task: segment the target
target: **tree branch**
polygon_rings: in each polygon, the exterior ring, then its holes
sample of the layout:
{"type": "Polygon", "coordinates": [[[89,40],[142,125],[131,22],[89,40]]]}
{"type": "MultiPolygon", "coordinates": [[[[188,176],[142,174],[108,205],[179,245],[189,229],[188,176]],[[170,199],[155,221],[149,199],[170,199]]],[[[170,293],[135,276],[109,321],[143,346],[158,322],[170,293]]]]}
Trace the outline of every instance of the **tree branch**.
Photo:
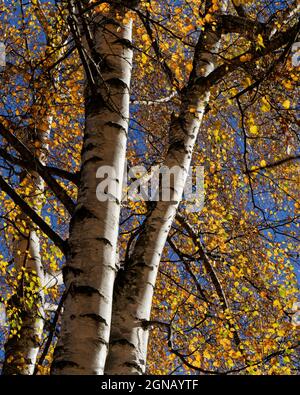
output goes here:
{"type": "Polygon", "coordinates": [[[236,0],[232,0],[232,3],[234,8],[236,12],[240,17],[244,17],[246,16],[246,12],[243,6],[240,4],[239,3],[237,4],[236,0]]]}
{"type": "MultiPolygon", "coordinates": [[[[200,257],[208,274],[210,277],[213,284],[222,306],[223,312],[230,308],[228,301],[218,277],[218,276],[205,251],[204,247],[196,234],[193,229],[187,222],[185,218],[179,213],[177,213],[176,218],[180,224],[184,227],[193,241],[194,245],[198,247],[200,257]]],[[[240,338],[234,326],[229,322],[229,326],[233,329],[234,339],[237,346],[241,343],[240,338]]]]}
{"type": "Polygon", "coordinates": [[[249,174],[257,172],[261,170],[272,168],[276,167],[289,162],[298,160],[300,159],[300,155],[294,155],[296,156],[291,156],[274,162],[266,165],[264,166],[256,167],[253,169],[247,171],[243,174],[249,174]]]}
{"type": "Polygon", "coordinates": [[[216,15],[216,19],[218,24],[217,27],[223,34],[230,33],[237,33],[251,39],[260,33],[262,33],[267,30],[267,25],[258,21],[252,20],[248,18],[234,15],[220,14],[222,15],[216,15]]]}
{"type": "Polygon", "coordinates": [[[205,78],[198,78],[195,83],[197,85],[201,84],[206,83],[210,86],[214,85],[229,73],[235,70],[241,66],[246,64],[250,64],[282,47],[287,44],[293,45],[292,44],[296,39],[296,38],[299,33],[300,26],[300,22],[286,31],[279,33],[275,36],[273,40],[266,42],[265,48],[263,48],[259,51],[256,51],[254,47],[242,55],[251,55],[251,60],[244,62],[240,55],[226,62],[220,66],[213,71],[205,78]]]}
{"type": "Polygon", "coordinates": [[[44,166],[20,140],[8,129],[0,122],[0,133],[13,147],[21,156],[26,162],[30,162],[35,164],[35,170],[43,179],[56,196],[64,205],[70,214],[72,215],[75,209],[75,205],[73,201],[66,192],[51,175],[46,166],[44,166]]]}
{"type": "Polygon", "coordinates": [[[29,217],[41,230],[45,233],[64,254],[66,254],[68,250],[67,242],[62,239],[33,209],[18,195],[8,183],[4,180],[2,176],[0,176],[0,188],[13,200],[15,204],[19,206],[25,215],[29,217]]]}
{"type": "Polygon", "coordinates": [[[45,272],[44,276],[45,280],[44,279],[45,285],[45,286],[47,289],[51,288],[55,286],[63,285],[63,277],[62,270],[60,270],[56,272],[45,272]]]}
{"type": "MultiPolygon", "coordinates": [[[[34,162],[30,162],[20,159],[9,153],[4,149],[0,147],[0,155],[4,159],[12,164],[14,164],[19,166],[28,170],[35,170],[36,168],[36,158],[34,158],[34,162]]],[[[44,166],[45,169],[51,174],[72,182],[76,185],[78,186],[79,182],[79,178],[78,173],[74,173],[52,166],[44,166]]]]}
{"type": "Polygon", "coordinates": [[[44,349],[36,366],[33,375],[36,375],[38,372],[38,366],[42,365],[48,353],[55,331],[59,317],[62,311],[65,300],[69,292],[70,288],[69,286],[69,288],[65,290],[61,298],[55,313],[53,320],[50,326],[50,330],[49,333],[44,349]]]}

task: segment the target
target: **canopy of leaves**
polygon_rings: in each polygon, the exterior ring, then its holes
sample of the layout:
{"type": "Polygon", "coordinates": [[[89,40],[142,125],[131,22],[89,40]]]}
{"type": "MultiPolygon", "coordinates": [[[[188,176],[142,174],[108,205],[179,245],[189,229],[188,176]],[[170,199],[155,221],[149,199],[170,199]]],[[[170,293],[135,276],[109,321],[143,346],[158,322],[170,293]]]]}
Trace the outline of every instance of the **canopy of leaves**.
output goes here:
{"type": "MultiPolygon", "coordinates": [[[[148,373],[161,374],[190,373],[294,374],[298,372],[299,328],[294,324],[293,315],[298,292],[299,236],[299,68],[294,65],[291,50],[297,36],[294,1],[241,0],[228,3],[227,12],[239,20],[227,22],[220,17],[221,0],[206,1],[196,0],[143,0],[137,9],[129,9],[126,18],[133,18],[134,56],[130,127],[127,157],[129,166],[142,164],[147,168],[162,163],[169,146],[168,132],[171,117],[177,115],[187,86],[194,81],[194,55],[201,39],[209,29],[224,31],[217,70],[211,81],[211,97],[200,132],[193,158],[193,166],[205,166],[205,203],[202,211],[190,212],[182,203],[164,250],[152,308],[151,337],[148,356],[148,373]],[[282,45],[273,48],[272,39],[288,34],[282,45]]],[[[6,67],[1,69],[0,122],[0,175],[32,207],[34,181],[31,174],[41,153],[46,157],[46,169],[70,198],[75,201],[79,179],[81,145],[84,131],[83,69],[75,40],[70,31],[68,1],[11,0],[8,6],[2,6],[0,32],[6,47],[6,67]],[[7,136],[9,132],[25,143],[33,154],[30,162],[7,136]],[[51,132],[46,141],[40,142],[38,136],[51,114],[51,132]]],[[[2,189],[0,212],[0,272],[1,298],[6,308],[8,324],[1,328],[0,341],[3,346],[6,337],[17,334],[22,318],[9,301],[23,284],[22,304],[31,309],[39,285],[33,273],[27,273],[25,264],[21,271],[15,268],[12,245],[19,234],[26,234],[26,223],[20,217],[20,206],[2,189]]],[[[120,261],[123,265],[152,204],[130,201],[123,201],[119,242],[120,261]]],[[[67,239],[70,216],[63,199],[46,183],[39,205],[39,216],[63,239],[67,239]]],[[[65,261],[60,247],[40,230],[42,261],[45,270],[58,270],[65,261]]],[[[115,2],[90,1],[92,13],[109,13],[115,2]]],[[[47,302],[58,304],[63,289],[56,287],[45,290],[47,302]]],[[[48,374],[56,335],[39,370],[40,374],[48,374]]],[[[48,339],[53,314],[48,312],[43,338],[48,339]]]]}

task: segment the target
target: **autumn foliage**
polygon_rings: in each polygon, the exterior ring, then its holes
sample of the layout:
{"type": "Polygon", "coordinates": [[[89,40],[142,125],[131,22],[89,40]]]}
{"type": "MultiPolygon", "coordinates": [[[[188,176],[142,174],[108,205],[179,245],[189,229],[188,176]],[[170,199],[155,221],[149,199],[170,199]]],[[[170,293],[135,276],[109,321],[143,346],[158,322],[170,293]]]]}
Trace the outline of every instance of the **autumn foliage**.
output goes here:
{"type": "MultiPolygon", "coordinates": [[[[128,167],[143,165],[148,169],[164,162],[170,147],[170,124],[182,115],[182,103],[188,102],[187,93],[192,85],[205,80],[210,92],[192,158],[192,166],[204,166],[205,205],[203,209],[192,212],[182,203],[178,208],[161,257],[152,305],[151,320],[145,324],[150,331],[146,372],[153,374],[217,374],[221,373],[290,375],[299,373],[299,330],[295,311],[298,295],[299,253],[299,69],[292,49],[299,33],[295,1],[229,1],[224,12],[223,1],[177,0],[137,2],[130,2],[125,14],[118,11],[118,1],[82,1],[97,15],[111,15],[122,23],[133,21],[133,59],[127,156],[128,167]],[[196,68],[198,51],[205,53],[200,41],[209,31],[221,35],[215,70],[203,76],[196,68]]],[[[33,228],[38,236],[42,268],[45,273],[58,273],[64,265],[70,222],[80,186],[81,152],[85,131],[85,81],[87,73],[70,14],[72,1],[12,0],[9,6],[1,5],[0,38],[6,46],[6,66],[0,69],[0,203],[0,268],[1,302],[6,311],[6,322],[0,323],[0,359],[4,361],[4,345],[9,339],[16,343],[22,337],[24,314],[39,315],[43,304],[42,332],[36,340],[39,345],[35,374],[49,374],[60,326],[65,287],[57,281],[48,286],[27,263],[31,253],[27,248],[16,249],[19,240],[26,240],[33,228]],[[38,214],[40,221],[36,221],[32,211],[38,214]],[[21,198],[21,203],[11,191],[21,198]]],[[[151,202],[122,201],[118,242],[118,267],[126,271],[131,252],[143,230],[143,223],[153,210],[151,202]]],[[[27,363],[22,355],[11,352],[9,358],[20,366],[27,363]]],[[[198,108],[188,106],[189,117],[198,117],[198,108]]]]}

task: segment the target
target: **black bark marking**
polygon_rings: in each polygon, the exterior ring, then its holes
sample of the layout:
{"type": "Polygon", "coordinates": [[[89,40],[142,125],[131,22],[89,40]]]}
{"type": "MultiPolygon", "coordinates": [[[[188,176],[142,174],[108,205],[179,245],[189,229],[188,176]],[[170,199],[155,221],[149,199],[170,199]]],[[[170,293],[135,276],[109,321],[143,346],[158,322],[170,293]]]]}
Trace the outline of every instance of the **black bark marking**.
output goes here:
{"type": "Polygon", "coordinates": [[[101,344],[102,344],[106,346],[107,349],[108,347],[108,342],[103,339],[102,337],[98,337],[94,342],[97,346],[101,344]]]}
{"type": "MultiPolygon", "coordinates": [[[[104,16],[103,17],[103,18],[101,22],[101,28],[105,27],[105,25],[112,25],[117,27],[121,27],[120,23],[114,19],[110,17],[104,16]]],[[[95,27],[97,31],[99,25],[97,24],[95,24],[95,27]]],[[[109,32],[108,28],[107,31],[109,32]]]]}
{"type": "Polygon", "coordinates": [[[117,345],[121,345],[128,346],[132,348],[135,348],[134,344],[130,343],[127,339],[119,339],[111,341],[111,344],[112,346],[117,345]]]}
{"type": "Polygon", "coordinates": [[[105,81],[108,85],[116,87],[122,87],[124,89],[128,89],[128,85],[122,80],[118,78],[112,78],[110,79],[109,79],[105,81]]]}
{"type": "Polygon", "coordinates": [[[56,370],[54,369],[60,370],[64,369],[66,367],[78,367],[80,366],[76,363],[72,361],[64,360],[60,361],[54,361],[52,364],[52,370],[56,370]]]}
{"type": "Polygon", "coordinates": [[[86,219],[91,219],[91,218],[95,219],[97,218],[89,209],[84,206],[79,207],[81,208],[76,209],[74,214],[70,222],[70,234],[71,232],[71,231],[75,225],[76,224],[82,222],[86,219]]]}
{"type": "Polygon", "coordinates": [[[97,241],[101,241],[102,242],[106,245],[108,245],[112,247],[113,247],[112,243],[107,239],[102,237],[96,238],[97,241]]]}
{"type": "Polygon", "coordinates": [[[185,149],[185,145],[183,140],[179,140],[179,141],[172,142],[169,146],[169,151],[174,150],[181,150],[185,149]]]}
{"type": "Polygon", "coordinates": [[[86,98],[85,105],[86,116],[97,114],[106,107],[106,103],[101,93],[97,92],[93,92],[86,98]]]}
{"type": "Polygon", "coordinates": [[[123,38],[118,38],[118,39],[113,42],[117,44],[118,44],[118,43],[127,48],[132,49],[133,49],[133,46],[130,40],[123,38]]]}
{"type": "Polygon", "coordinates": [[[121,130],[123,130],[127,135],[127,132],[125,128],[121,125],[117,123],[110,121],[106,123],[105,122],[105,126],[110,126],[108,127],[115,128],[121,130]]]}
{"type": "Polygon", "coordinates": [[[69,265],[67,265],[62,268],[63,278],[65,279],[67,275],[71,273],[74,277],[78,277],[79,275],[83,273],[83,270],[69,265]]]}
{"type": "Polygon", "coordinates": [[[84,146],[83,152],[85,153],[89,151],[93,151],[91,150],[95,149],[99,148],[99,144],[94,144],[96,143],[88,142],[90,143],[86,143],[84,146]]]}
{"type": "Polygon", "coordinates": [[[76,294],[83,294],[89,296],[91,296],[97,294],[101,296],[102,296],[99,291],[95,288],[87,285],[86,286],[82,285],[78,285],[78,286],[73,284],[71,288],[70,292],[72,296],[76,294]]]}
{"type": "Polygon", "coordinates": [[[103,160],[103,158],[99,156],[95,155],[85,160],[83,160],[82,165],[83,166],[84,166],[88,163],[95,163],[102,162],[103,160]]]}
{"type": "Polygon", "coordinates": [[[102,317],[98,314],[92,313],[89,313],[85,314],[80,314],[80,317],[86,318],[85,317],[89,318],[98,323],[102,323],[106,326],[108,326],[107,321],[102,317]]]}
{"type": "Polygon", "coordinates": [[[143,374],[143,370],[137,363],[131,362],[126,362],[125,361],[124,366],[130,367],[135,369],[142,374],[143,374]]]}

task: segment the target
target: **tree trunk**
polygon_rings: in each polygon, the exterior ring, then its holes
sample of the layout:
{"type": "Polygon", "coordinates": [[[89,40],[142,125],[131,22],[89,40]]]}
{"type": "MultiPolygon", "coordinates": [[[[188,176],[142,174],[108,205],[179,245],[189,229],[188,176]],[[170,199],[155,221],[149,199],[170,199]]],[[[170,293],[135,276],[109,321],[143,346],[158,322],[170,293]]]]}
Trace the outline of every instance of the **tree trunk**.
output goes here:
{"type": "MultiPolygon", "coordinates": [[[[11,334],[5,346],[5,357],[2,374],[7,375],[19,374],[20,375],[31,375],[34,371],[36,360],[40,345],[44,322],[44,309],[43,311],[44,297],[43,292],[39,292],[38,297],[32,301],[32,306],[28,305],[24,306],[24,299],[19,305],[20,297],[15,299],[13,305],[21,310],[18,314],[21,320],[20,327],[16,334],[11,334]]],[[[25,237],[18,241],[18,248],[21,253],[20,260],[24,260],[23,266],[30,277],[38,278],[43,285],[43,272],[40,255],[39,244],[39,239],[34,229],[29,232],[27,239],[25,237]],[[33,270],[37,274],[32,274],[33,270]]]]}
{"type": "Polygon", "coordinates": [[[170,189],[173,195],[168,202],[158,201],[152,212],[145,221],[143,230],[136,243],[125,270],[119,272],[115,284],[113,306],[112,325],[110,341],[110,349],[105,370],[106,374],[144,374],[146,367],[147,349],[149,329],[146,324],[150,319],[152,300],[159,265],[168,234],[182,196],[192,157],[194,147],[200,128],[205,109],[210,97],[209,87],[200,78],[206,76],[214,70],[217,60],[216,54],[219,49],[221,35],[209,27],[200,39],[195,51],[194,66],[189,85],[182,98],[182,104],[179,117],[172,120],[170,127],[170,146],[164,164],[170,169],[174,166],[179,166],[182,170],[179,177],[175,180],[170,189]],[[192,83],[197,79],[198,83],[192,83]]]}
{"type": "MultiPolygon", "coordinates": [[[[36,227],[22,212],[16,220],[16,225],[22,230],[22,234],[16,234],[13,249],[15,268],[21,279],[18,286],[17,294],[12,297],[10,303],[11,308],[17,311],[19,329],[18,327],[15,331],[16,318],[10,318],[10,334],[5,346],[5,358],[2,373],[4,375],[10,375],[14,374],[23,375],[32,375],[34,371],[37,357],[41,343],[44,324],[44,295],[43,288],[45,285],[45,275],[40,253],[40,242],[36,231],[36,227]],[[24,295],[29,292],[30,297],[24,295]]],[[[30,200],[31,206],[36,212],[40,212],[43,204],[44,182],[42,178],[35,172],[31,172],[23,181],[25,186],[29,187],[31,196],[30,200]]],[[[47,150],[47,145],[46,141],[50,131],[52,120],[52,116],[46,117],[44,110],[42,110],[42,115],[38,109],[37,114],[32,116],[36,119],[45,119],[44,123],[42,122],[38,130],[34,124],[33,129],[37,130],[38,140],[41,145],[41,149],[34,152],[43,165],[44,164],[47,150]]],[[[26,135],[23,140],[30,149],[31,143],[26,135]]]]}
{"type": "MultiPolygon", "coordinates": [[[[153,292],[159,265],[164,246],[181,198],[191,162],[192,152],[208,98],[208,93],[202,94],[197,103],[198,117],[192,115],[187,108],[185,114],[188,121],[186,125],[187,134],[182,142],[177,141],[169,150],[164,165],[169,168],[180,165],[184,170],[174,186],[175,193],[169,202],[159,201],[152,213],[144,223],[144,229],[136,243],[128,264],[124,269],[118,273],[115,285],[113,305],[113,313],[109,355],[106,367],[106,374],[144,374],[146,365],[146,355],[148,339],[148,328],[142,324],[150,319],[153,292]]],[[[179,128],[179,119],[173,123],[172,128],[179,128]]]]}
{"type": "MultiPolygon", "coordinates": [[[[34,373],[37,358],[41,344],[44,325],[45,313],[44,289],[61,283],[60,276],[45,272],[40,251],[40,242],[36,227],[33,222],[29,220],[27,216],[21,213],[17,220],[16,225],[24,229],[23,234],[17,234],[13,247],[13,251],[15,266],[18,273],[24,270],[16,297],[11,302],[13,307],[19,309],[20,323],[20,328],[17,333],[10,336],[5,346],[5,359],[2,374],[6,375],[15,374],[30,375],[34,373]],[[26,305],[23,295],[28,287],[33,296],[31,305],[26,305]],[[25,273],[29,274],[27,279],[25,273]]],[[[53,51],[53,35],[49,24],[38,1],[34,9],[35,15],[39,21],[47,39],[44,60],[44,68],[38,87],[36,101],[31,110],[31,116],[29,128],[25,130],[25,134],[22,139],[27,148],[33,152],[41,164],[45,165],[48,152],[48,141],[52,125],[53,117],[49,104],[53,99],[53,81],[58,81],[58,74],[53,70],[49,79],[49,72],[45,73],[47,67],[51,68],[65,51],[63,45],[58,51],[53,51]]],[[[22,181],[30,190],[31,196],[29,200],[30,205],[37,213],[41,212],[44,200],[45,181],[36,171],[31,171],[22,181]]],[[[69,33],[67,28],[65,32],[59,39],[64,43],[69,33]]]]}
{"type": "MultiPolygon", "coordinates": [[[[132,63],[132,21],[123,22],[115,18],[114,9],[109,16],[97,15],[86,21],[93,36],[93,45],[86,36],[81,42],[85,50],[81,55],[85,64],[86,80],[85,100],[86,112],[84,143],[82,153],[81,177],[78,201],[70,226],[69,247],[70,251],[64,271],[64,277],[67,293],[62,320],[62,326],[58,344],[55,351],[52,374],[103,374],[108,347],[110,329],[113,287],[116,271],[115,262],[123,178],[126,150],[129,115],[130,83],[132,63]],[[106,178],[111,189],[102,193],[97,186],[106,177],[97,170],[109,165],[115,172],[106,178]],[[96,180],[96,174],[103,179],[96,180]],[[85,54],[89,54],[89,58],[84,59],[85,54]]],[[[119,6],[119,13],[124,15],[125,10],[119,6]]]]}

